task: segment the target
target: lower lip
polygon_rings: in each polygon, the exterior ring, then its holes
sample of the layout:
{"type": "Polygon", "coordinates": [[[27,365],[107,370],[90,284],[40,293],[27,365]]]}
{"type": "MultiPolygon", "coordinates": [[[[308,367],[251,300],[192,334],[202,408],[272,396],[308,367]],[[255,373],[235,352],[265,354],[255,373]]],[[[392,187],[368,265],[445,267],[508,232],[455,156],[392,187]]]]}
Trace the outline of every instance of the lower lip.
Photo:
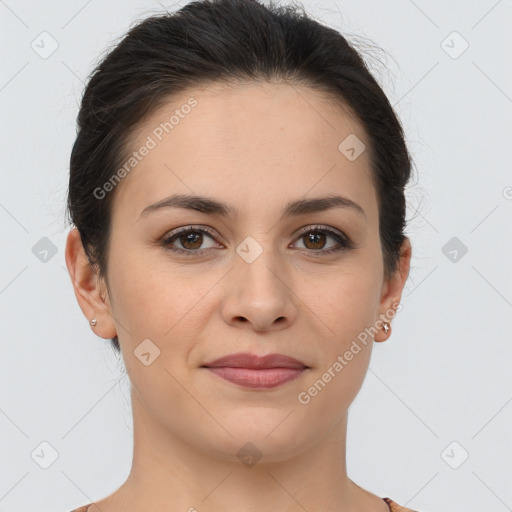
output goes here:
{"type": "Polygon", "coordinates": [[[305,368],[300,369],[292,368],[283,368],[255,369],[235,367],[208,367],[207,369],[226,380],[239,385],[251,388],[273,388],[295,379],[304,372],[305,368]]]}

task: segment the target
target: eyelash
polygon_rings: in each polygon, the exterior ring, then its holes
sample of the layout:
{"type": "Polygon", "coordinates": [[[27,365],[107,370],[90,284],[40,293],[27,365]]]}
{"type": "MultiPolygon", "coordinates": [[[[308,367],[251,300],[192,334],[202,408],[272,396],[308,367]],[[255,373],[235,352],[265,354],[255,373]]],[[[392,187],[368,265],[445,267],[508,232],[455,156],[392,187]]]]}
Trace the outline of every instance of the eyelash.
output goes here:
{"type": "MultiPolygon", "coordinates": [[[[297,240],[310,233],[322,233],[331,236],[339,245],[326,250],[318,249],[320,250],[304,249],[314,256],[325,256],[355,248],[355,245],[351,242],[349,238],[329,228],[322,226],[313,226],[303,229],[298,233],[297,240]]],[[[204,254],[212,249],[196,250],[176,248],[171,245],[176,239],[185,234],[192,233],[201,233],[209,235],[213,239],[215,239],[215,235],[210,229],[203,226],[199,227],[187,226],[174,231],[170,236],[166,236],[160,241],[165,250],[191,257],[204,254]]]]}

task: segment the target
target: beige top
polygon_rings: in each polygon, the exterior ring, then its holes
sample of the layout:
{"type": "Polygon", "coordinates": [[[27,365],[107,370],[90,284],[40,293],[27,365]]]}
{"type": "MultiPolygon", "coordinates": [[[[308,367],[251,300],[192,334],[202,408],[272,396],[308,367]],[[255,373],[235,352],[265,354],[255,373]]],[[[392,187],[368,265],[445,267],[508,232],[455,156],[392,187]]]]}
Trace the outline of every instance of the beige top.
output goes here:
{"type": "MultiPolygon", "coordinates": [[[[383,497],[385,498],[382,498],[387,504],[389,508],[390,512],[418,512],[411,509],[403,507],[399,505],[388,497],[383,497]]],[[[75,509],[70,512],[87,512],[88,507],[93,504],[90,503],[79,508],[75,509]]]]}

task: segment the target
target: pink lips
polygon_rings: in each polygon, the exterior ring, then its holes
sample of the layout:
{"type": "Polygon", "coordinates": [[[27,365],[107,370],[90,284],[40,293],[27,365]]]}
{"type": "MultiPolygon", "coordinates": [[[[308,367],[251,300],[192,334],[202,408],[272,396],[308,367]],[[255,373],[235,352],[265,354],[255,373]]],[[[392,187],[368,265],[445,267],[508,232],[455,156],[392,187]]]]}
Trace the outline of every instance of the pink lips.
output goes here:
{"type": "Polygon", "coordinates": [[[270,354],[264,357],[260,357],[247,353],[238,353],[229,355],[203,365],[205,367],[220,377],[233,383],[252,388],[272,388],[278,386],[296,378],[304,371],[308,368],[305,364],[293,358],[279,354],[270,354]]]}

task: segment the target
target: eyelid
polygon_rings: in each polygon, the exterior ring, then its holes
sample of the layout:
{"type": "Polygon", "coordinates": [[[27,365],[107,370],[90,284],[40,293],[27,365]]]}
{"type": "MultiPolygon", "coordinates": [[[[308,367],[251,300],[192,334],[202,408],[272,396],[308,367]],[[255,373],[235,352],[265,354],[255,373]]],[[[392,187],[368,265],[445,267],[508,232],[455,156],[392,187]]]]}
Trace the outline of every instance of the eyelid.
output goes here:
{"type": "Polygon", "coordinates": [[[218,233],[207,226],[203,225],[198,225],[194,224],[180,227],[175,229],[168,233],[162,238],[167,239],[177,236],[183,232],[198,231],[204,231],[211,236],[214,237],[222,238],[218,233]]]}
{"type": "Polygon", "coordinates": [[[347,236],[342,232],[334,228],[325,225],[315,224],[307,226],[302,228],[295,234],[295,238],[299,237],[312,231],[322,231],[336,235],[344,239],[348,244],[350,241],[347,236]]]}

